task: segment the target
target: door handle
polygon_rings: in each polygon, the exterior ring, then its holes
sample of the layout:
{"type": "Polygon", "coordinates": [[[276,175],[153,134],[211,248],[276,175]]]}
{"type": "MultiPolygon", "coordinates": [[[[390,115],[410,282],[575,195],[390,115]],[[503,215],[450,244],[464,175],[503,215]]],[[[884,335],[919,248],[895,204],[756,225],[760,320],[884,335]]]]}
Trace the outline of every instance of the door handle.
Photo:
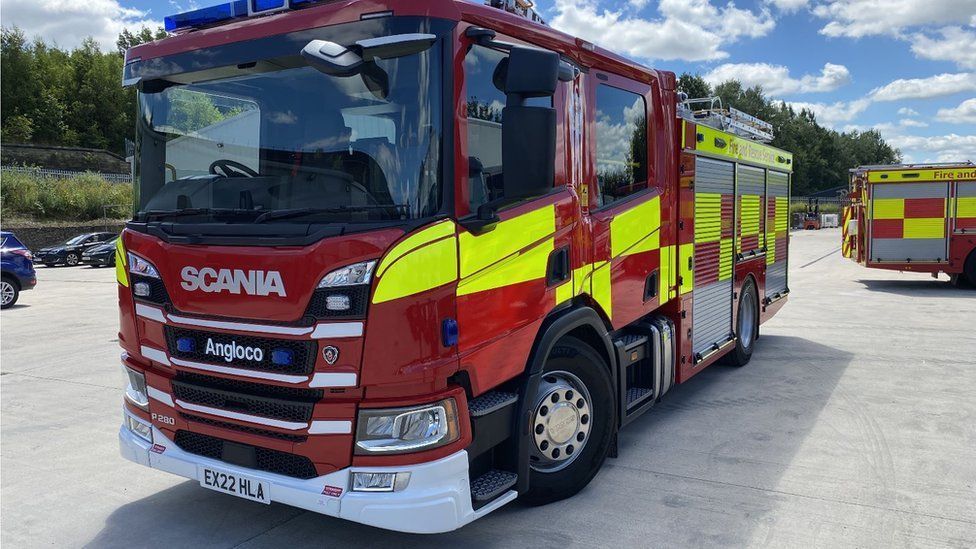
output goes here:
{"type": "Polygon", "coordinates": [[[548,288],[569,279],[571,273],[569,262],[569,246],[566,246],[551,252],[548,260],[546,280],[548,288]]]}

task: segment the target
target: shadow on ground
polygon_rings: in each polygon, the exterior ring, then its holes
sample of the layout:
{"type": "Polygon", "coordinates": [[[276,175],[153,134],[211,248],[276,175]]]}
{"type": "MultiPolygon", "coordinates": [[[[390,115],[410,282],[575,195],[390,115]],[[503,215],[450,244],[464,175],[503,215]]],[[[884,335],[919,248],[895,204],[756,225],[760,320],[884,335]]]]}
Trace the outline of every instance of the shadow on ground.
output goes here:
{"type": "Polygon", "coordinates": [[[927,280],[887,279],[875,280],[862,278],[859,282],[869,291],[888,293],[912,297],[941,297],[964,298],[976,298],[976,291],[969,287],[958,287],[945,280],[931,279],[927,280]]]}
{"type": "MultiPolygon", "coordinates": [[[[516,502],[453,533],[431,536],[403,535],[274,504],[267,506],[207,491],[190,481],[122,506],[110,515],[99,535],[88,543],[93,547],[169,546],[264,547],[438,547],[614,545],[621,544],[644,546],[668,539],[668,546],[742,546],[763,536],[764,518],[784,496],[773,490],[808,435],[851,360],[851,354],[801,338],[763,335],[751,363],[743,368],[713,366],[672,391],[659,406],[627,427],[620,435],[620,458],[607,460],[602,473],[578,496],[543,507],[528,507],[516,502]]],[[[138,477],[119,480],[137,484],[138,477]]]]}

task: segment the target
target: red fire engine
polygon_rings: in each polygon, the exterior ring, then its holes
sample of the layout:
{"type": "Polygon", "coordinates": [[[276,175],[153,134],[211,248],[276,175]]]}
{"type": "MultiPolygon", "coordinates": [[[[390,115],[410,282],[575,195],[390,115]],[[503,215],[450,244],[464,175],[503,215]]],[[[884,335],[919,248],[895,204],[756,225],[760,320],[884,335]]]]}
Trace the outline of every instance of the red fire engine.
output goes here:
{"type": "Polygon", "coordinates": [[[949,275],[953,282],[976,284],[976,164],[966,163],[862,166],[851,171],[849,205],[843,210],[842,241],[843,255],[866,267],[949,275]]]}
{"type": "Polygon", "coordinates": [[[274,501],[375,526],[410,532],[449,532],[517,498],[540,504],[573,495],[586,485],[616,448],[616,433],[680,384],[721,358],[743,366],[752,355],[760,326],[786,303],[790,154],[761,143],[771,127],[734,109],[695,108],[676,93],[674,73],[649,69],[547,27],[524,2],[481,4],[457,0],[239,1],[168,18],[172,37],[128,51],[123,81],[138,88],[136,210],[117,247],[122,359],[127,381],[120,441],[126,459],[195,480],[207,488],[265,503],[274,501]]]}

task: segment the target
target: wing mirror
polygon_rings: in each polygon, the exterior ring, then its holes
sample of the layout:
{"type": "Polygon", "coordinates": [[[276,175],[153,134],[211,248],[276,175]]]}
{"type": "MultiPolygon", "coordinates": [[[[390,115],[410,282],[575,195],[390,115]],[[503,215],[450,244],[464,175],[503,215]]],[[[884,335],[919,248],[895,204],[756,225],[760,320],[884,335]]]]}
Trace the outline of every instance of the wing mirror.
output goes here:
{"type": "Polygon", "coordinates": [[[408,33],[361,40],[348,47],[325,40],[312,40],[301,50],[301,56],[309,65],[326,74],[334,76],[349,76],[362,73],[367,66],[377,59],[390,59],[420,53],[430,48],[437,38],[434,34],[408,33]]]}

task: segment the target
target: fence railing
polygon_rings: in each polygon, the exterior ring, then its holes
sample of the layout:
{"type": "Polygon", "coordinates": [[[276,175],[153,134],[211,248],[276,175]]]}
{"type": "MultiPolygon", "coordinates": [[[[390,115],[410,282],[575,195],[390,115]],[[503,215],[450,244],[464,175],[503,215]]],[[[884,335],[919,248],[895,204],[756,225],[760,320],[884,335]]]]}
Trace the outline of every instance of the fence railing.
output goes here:
{"type": "Polygon", "coordinates": [[[112,173],[90,172],[62,170],[17,166],[0,166],[0,174],[7,173],[16,173],[29,174],[37,176],[58,179],[67,179],[88,173],[96,175],[111,183],[132,183],[132,178],[131,174],[121,173],[112,173]]]}

